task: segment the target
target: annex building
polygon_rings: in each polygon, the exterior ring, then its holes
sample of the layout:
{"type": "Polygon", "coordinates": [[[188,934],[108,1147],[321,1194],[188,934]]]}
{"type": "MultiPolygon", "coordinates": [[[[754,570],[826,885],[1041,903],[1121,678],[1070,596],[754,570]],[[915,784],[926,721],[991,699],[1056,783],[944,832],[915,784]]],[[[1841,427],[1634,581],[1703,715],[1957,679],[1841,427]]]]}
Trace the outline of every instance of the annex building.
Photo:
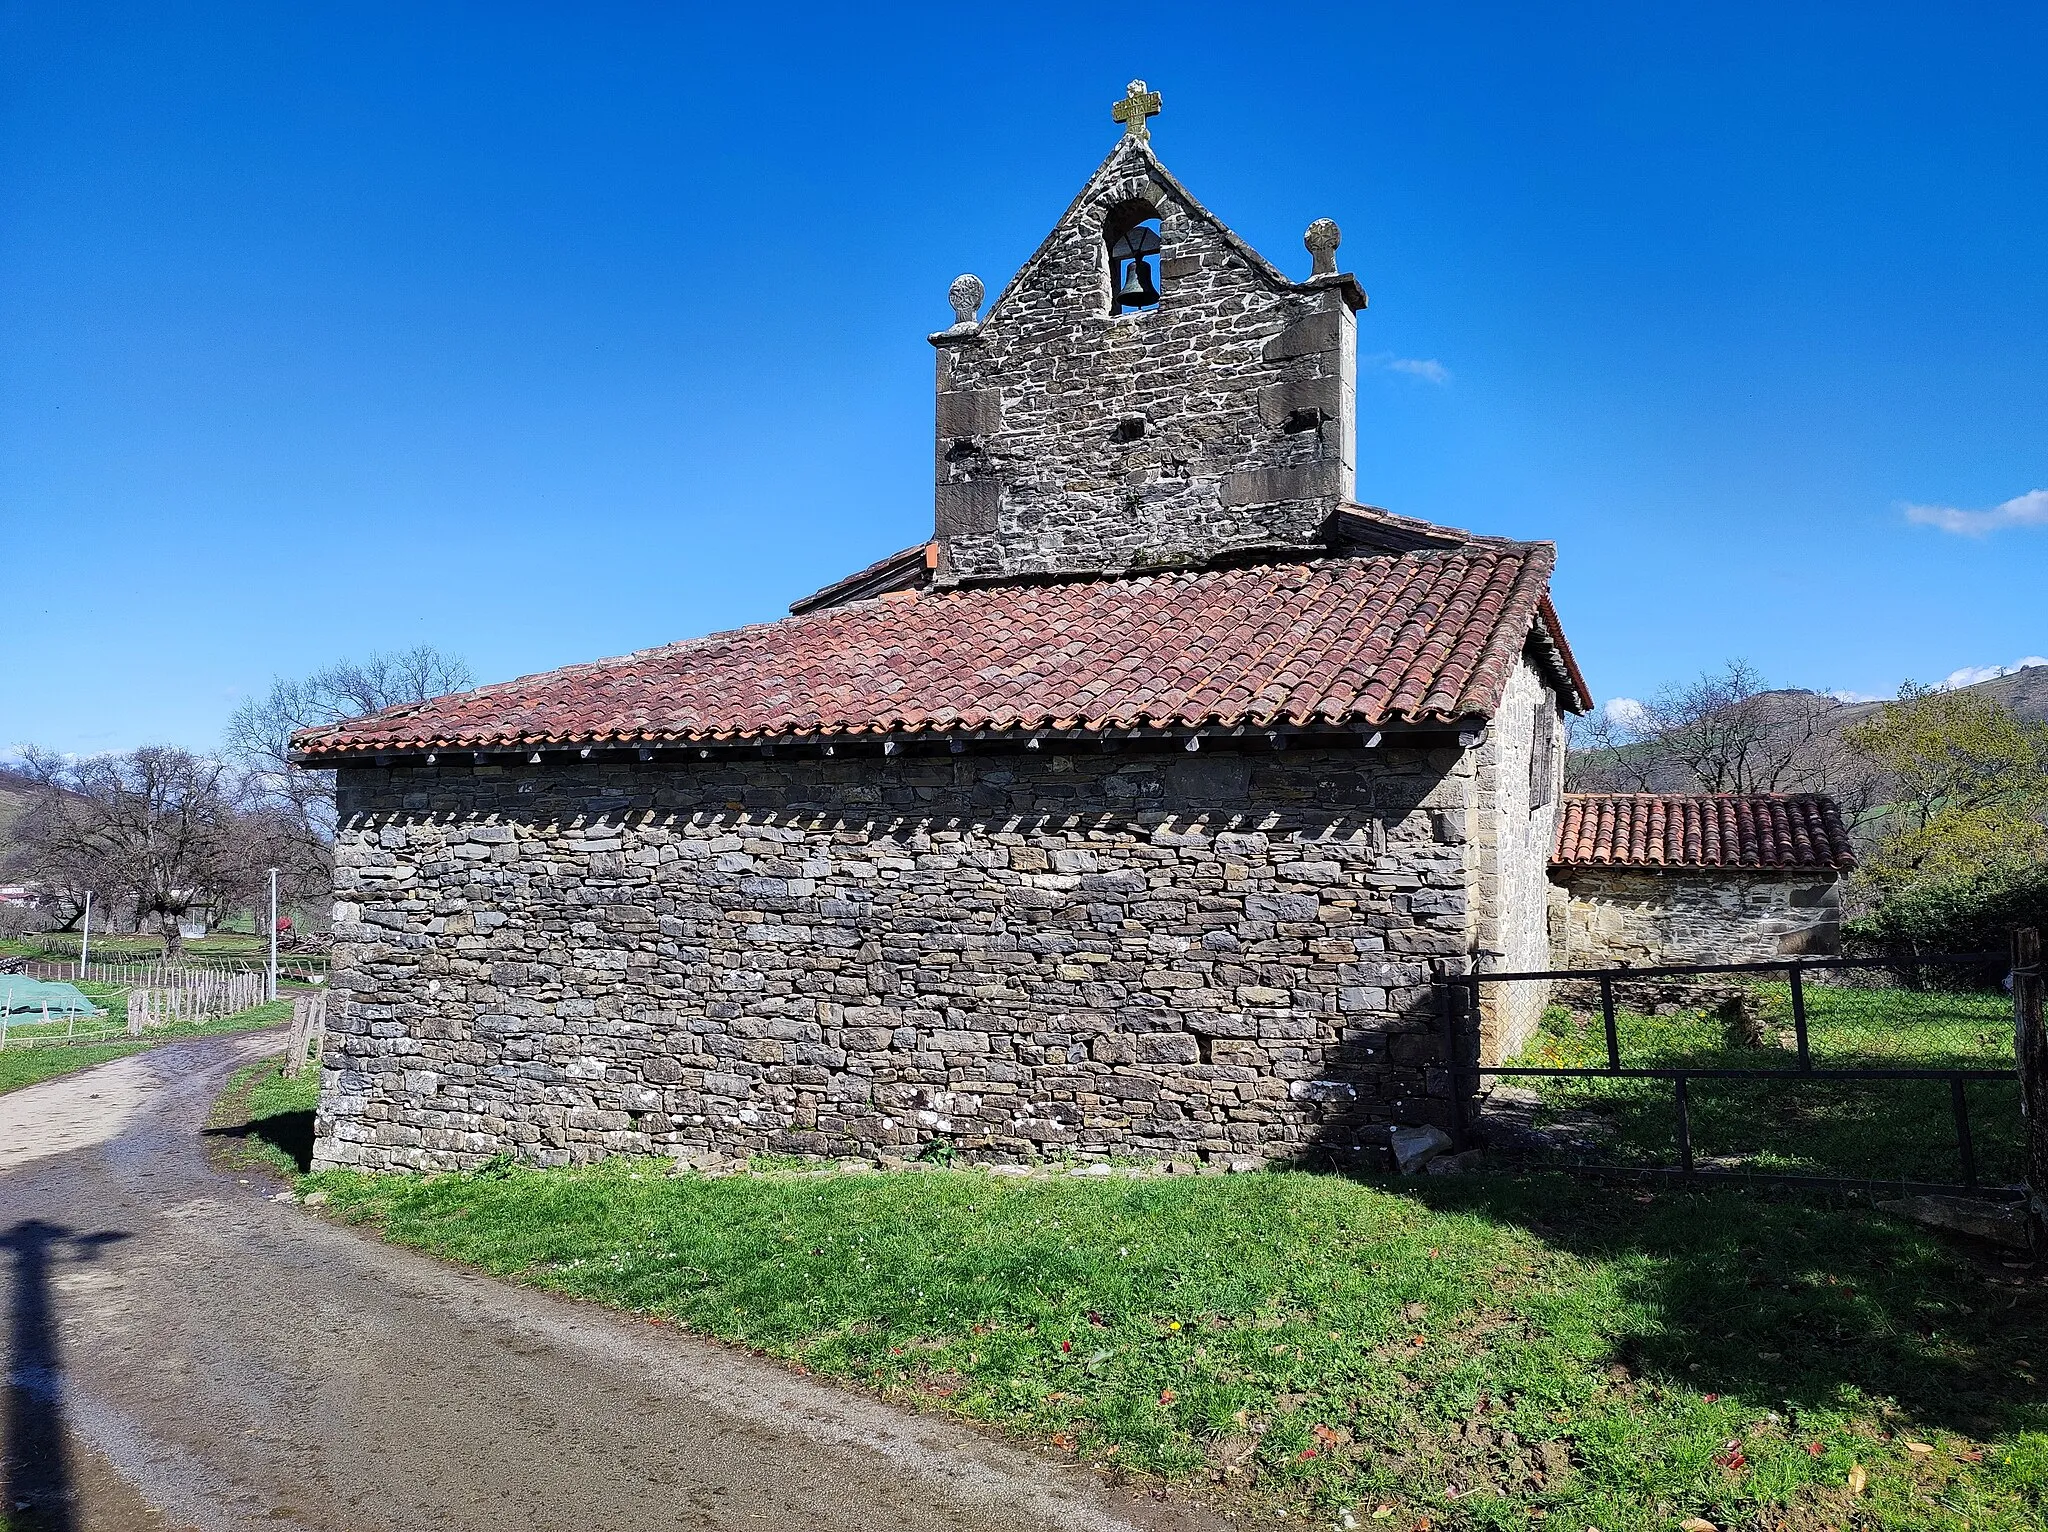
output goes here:
{"type": "MultiPolygon", "coordinates": [[[[299,735],[300,763],[339,772],[335,985],[315,1165],[471,1167],[500,1152],[554,1165],[611,1154],[912,1153],[937,1139],[970,1156],[1377,1157],[1388,1127],[1447,1117],[1435,972],[1545,967],[1564,715],[1589,701],[1548,594],[1554,548],[1424,524],[1358,502],[1355,453],[1356,327],[1367,296],[1338,263],[1335,224],[1308,225],[1306,272],[1292,276],[1246,245],[1159,162],[1146,131],[1159,99],[1136,83],[1117,109],[1124,136],[992,304],[972,276],[952,284],[953,324],[935,335],[933,536],[798,602],[784,620],[496,685],[299,735]]],[[[1479,1015],[1460,1047],[1496,1057],[1533,1027],[1541,997],[1520,984],[1479,1015]]]]}

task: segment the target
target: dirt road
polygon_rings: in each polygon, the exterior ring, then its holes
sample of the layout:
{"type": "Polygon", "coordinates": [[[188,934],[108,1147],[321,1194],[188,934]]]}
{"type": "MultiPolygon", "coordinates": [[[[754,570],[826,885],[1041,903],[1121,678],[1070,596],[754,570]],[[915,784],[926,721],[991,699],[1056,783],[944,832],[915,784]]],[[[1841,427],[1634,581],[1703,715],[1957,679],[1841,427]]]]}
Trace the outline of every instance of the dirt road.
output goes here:
{"type": "Polygon", "coordinates": [[[267,1035],[178,1044],[0,1098],[0,1211],[10,1282],[6,1508],[27,1527],[265,1529],[695,1529],[999,1532],[1205,1527],[1197,1512],[1101,1487],[1089,1471],[1043,1462],[947,1422],[919,1417],[656,1327],[455,1271],[269,1200],[274,1184],[219,1175],[207,1165],[199,1128],[230,1069],[279,1045],[267,1035]]]}

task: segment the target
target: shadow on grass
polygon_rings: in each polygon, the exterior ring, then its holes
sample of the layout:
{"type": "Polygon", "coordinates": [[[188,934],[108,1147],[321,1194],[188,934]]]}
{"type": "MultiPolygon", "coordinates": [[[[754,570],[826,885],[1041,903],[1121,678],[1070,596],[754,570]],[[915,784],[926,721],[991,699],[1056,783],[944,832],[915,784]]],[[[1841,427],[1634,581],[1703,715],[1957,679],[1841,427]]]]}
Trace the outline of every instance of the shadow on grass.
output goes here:
{"type": "MultiPolygon", "coordinates": [[[[1622,1058],[1627,1066],[1746,1070],[1772,1075],[1760,1080],[1695,1079],[1690,1086],[1691,1132],[1695,1154],[1802,1172],[1886,1180],[1960,1181],[1963,1172],[1949,1083],[1944,1080],[1829,1081],[1799,1078],[1795,1055],[1782,1045],[1731,1045],[1724,1024],[1700,1015],[1652,1017],[1622,1013],[1622,1058]]],[[[2010,1022],[1996,1015],[1998,1000],[1972,996],[1904,997],[1920,1004],[1916,1011],[1866,1018],[1854,1014],[1857,997],[1820,994],[1811,1006],[1815,1066],[1984,1070],[2011,1069],[2010,1022]]],[[[1595,1115],[1611,1126],[1595,1158],[1644,1165],[1676,1163],[1676,1112],[1671,1081],[1649,1079],[1517,1080],[1505,1083],[1537,1087],[1546,1107],[1595,1115]]],[[[1988,1079],[1967,1082],[1965,1092],[1978,1174],[1993,1185],[2018,1181],[2024,1171],[2017,1081],[1988,1079]]],[[[1519,1062],[1599,1068],[1605,1059],[1597,1018],[1551,1012],[1519,1062]]]]}
{"type": "Polygon", "coordinates": [[[314,1112],[308,1110],[276,1113],[239,1124],[205,1129],[208,1137],[225,1141],[237,1141],[250,1146],[268,1146],[289,1160],[299,1173],[306,1173],[310,1168],[315,1135],[314,1112]]]}
{"type": "Polygon", "coordinates": [[[1382,1185],[1434,1210],[1517,1223],[1556,1247],[1611,1267],[1633,1324],[1615,1337],[1622,1361],[1638,1379],[1749,1399],[1782,1411],[1869,1410],[1890,1401],[1916,1421],[1983,1439],[2018,1431],[2048,1431],[2048,1395],[2038,1373],[2048,1369],[2048,1288],[2040,1268],[2018,1269],[1867,1209],[1785,1194],[1727,1190],[1672,1192],[1606,1187],[1556,1175],[1474,1176],[1382,1185]]]}

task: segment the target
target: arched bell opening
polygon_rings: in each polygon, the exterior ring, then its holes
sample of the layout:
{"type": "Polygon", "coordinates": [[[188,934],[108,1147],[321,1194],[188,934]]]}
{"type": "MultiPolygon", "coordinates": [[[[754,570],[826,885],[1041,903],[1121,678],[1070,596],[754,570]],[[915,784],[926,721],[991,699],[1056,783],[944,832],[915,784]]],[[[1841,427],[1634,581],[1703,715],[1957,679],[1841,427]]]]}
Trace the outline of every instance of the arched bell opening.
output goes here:
{"type": "Polygon", "coordinates": [[[1136,199],[1114,207],[1105,219],[1102,231],[1110,263],[1111,315],[1157,308],[1161,298],[1157,258],[1162,247],[1159,212],[1148,203],[1136,199]]]}

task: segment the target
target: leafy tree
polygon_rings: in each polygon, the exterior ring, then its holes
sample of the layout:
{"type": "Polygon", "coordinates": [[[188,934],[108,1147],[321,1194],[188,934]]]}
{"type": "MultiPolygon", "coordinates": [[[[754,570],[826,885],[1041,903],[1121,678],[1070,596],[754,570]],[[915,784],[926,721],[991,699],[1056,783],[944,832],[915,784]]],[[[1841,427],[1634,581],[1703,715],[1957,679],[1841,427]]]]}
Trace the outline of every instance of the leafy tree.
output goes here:
{"type": "Polygon", "coordinates": [[[2048,861],[2048,725],[2023,720],[1994,699],[1969,690],[1942,691],[1906,683],[1896,700],[1844,733],[1845,744],[1871,763],[1885,782],[1886,815],[1876,850],[1866,859],[1865,876],[1879,891],[1896,891],[1913,884],[1999,876],[2048,861]]]}

